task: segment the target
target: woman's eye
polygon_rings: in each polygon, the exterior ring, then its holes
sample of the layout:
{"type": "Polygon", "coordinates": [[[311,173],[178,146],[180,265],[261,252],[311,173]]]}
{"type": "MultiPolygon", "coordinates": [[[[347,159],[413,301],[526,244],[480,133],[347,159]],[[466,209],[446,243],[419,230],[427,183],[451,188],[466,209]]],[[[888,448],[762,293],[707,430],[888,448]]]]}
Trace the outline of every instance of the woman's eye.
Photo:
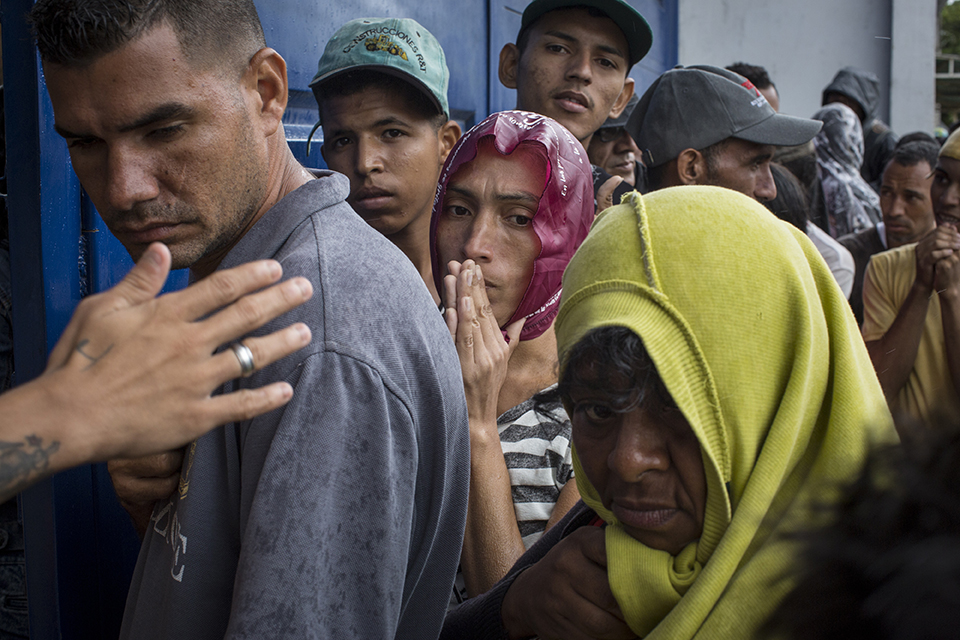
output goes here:
{"type": "Polygon", "coordinates": [[[608,419],[614,415],[613,410],[609,407],[597,404],[585,404],[580,407],[580,409],[589,420],[593,422],[602,422],[608,419]]]}

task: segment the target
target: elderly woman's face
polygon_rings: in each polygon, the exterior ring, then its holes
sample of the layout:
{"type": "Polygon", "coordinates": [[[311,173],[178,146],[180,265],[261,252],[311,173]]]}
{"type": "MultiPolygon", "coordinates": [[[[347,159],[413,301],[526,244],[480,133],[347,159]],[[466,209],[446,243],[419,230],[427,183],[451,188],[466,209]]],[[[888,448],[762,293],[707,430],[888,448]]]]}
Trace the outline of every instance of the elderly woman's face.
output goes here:
{"type": "Polygon", "coordinates": [[[572,407],[573,439],[585,474],[597,491],[605,508],[609,509],[632,537],[649,547],[675,554],[701,536],[706,498],[706,483],[699,442],[681,411],[662,401],[656,393],[647,393],[638,406],[628,411],[619,410],[624,395],[630,392],[625,384],[621,389],[588,385],[571,386],[569,397],[572,407]]]}

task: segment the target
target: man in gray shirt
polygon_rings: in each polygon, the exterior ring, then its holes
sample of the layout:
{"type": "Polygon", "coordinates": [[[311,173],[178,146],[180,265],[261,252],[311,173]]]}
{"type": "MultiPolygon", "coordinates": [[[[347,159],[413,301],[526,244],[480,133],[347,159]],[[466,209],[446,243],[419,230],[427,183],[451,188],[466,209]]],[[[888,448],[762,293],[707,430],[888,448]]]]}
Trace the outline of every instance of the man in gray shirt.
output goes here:
{"type": "MultiPolygon", "coordinates": [[[[469,461],[467,419],[456,353],[428,292],[407,258],[344,204],[350,186],[344,177],[326,172],[316,180],[293,159],[280,124],[287,98],[286,65],[278,53],[266,47],[253,1],[41,0],[31,13],[58,130],[69,146],[74,170],[109,228],[136,259],[153,240],[169,246],[175,268],[190,267],[194,280],[255,258],[276,258],[287,276],[307,277],[315,293],[311,301],[280,319],[307,323],[314,339],[305,349],[225,386],[224,392],[281,379],[294,386],[294,398],[284,408],[217,429],[188,446],[176,493],[153,509],[128,598],[122,633],[123,638],[302,637],[430,638],[438,635],[456,568],[465,520],[469,461]]],[[[244,340],[250,345],[280,325],[275,320],[244,340]]],[[[249,353],[236,352],[245,370],[249,353]]]]}

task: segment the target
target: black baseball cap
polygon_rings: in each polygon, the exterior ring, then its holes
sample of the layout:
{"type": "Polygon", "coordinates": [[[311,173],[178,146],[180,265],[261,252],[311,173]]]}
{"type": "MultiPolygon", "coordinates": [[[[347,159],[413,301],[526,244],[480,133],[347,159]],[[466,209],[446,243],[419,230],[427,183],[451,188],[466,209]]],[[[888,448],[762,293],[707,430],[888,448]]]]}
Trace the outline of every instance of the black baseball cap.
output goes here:
{"type": "Polygon", "coordinates": [[[674,68],[661,75],[643,95],[627,122],[626,129],[641,150],[644,163],[647,167],[656,167],[675,158],[684,150],[690,148],[699,150],[732,137],[764,145],[793,146],[804,144],[815,136],[822,126],[822,122],[777,113],[749,80],[729,70],[705,65],[674,68]]]}
{"type": "Polygon", "coordinates": [[[560,9],[578,7],[591,7],[603,12],[621,29],[627,41],[629,50],[629,65],[634,65],[644,57],[652,46],[653,34],[647,22],[637,10],[622,0],[535,0],[527,6],[522,15],[521,27],[517,38],[539,18],[548,12],[560,9]]]}
{"type": "Polygon", "coordinates": [[[609,118],[597,129],[609,129],[625,127],[626,123],[639,101],[639,96],[635,93],[631,95],[631,96],[626,106],[619,116],[615,118],[609,118]]]}

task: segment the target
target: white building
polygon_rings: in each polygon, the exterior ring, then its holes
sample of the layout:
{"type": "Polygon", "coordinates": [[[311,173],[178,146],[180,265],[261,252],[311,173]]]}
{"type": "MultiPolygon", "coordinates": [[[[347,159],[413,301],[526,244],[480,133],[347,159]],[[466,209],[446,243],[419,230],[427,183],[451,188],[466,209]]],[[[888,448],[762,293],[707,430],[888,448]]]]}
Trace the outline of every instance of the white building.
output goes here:
{"type": "Polygon", "coordinates": [[[881,102],[878,115],[900,134],[919,130],[932,133],[936,122],[934,70],[937,41],[937,0],[805,0],[801,2],[782,0],[678,0],[678,58],[680,65],[709,64],[724,66],[740,61],[765,67],[779,90],[782,112],[807,118],[820,108],[822,91],[839,68],[853,66],[871,71],[881,80],[881,102]]]}

